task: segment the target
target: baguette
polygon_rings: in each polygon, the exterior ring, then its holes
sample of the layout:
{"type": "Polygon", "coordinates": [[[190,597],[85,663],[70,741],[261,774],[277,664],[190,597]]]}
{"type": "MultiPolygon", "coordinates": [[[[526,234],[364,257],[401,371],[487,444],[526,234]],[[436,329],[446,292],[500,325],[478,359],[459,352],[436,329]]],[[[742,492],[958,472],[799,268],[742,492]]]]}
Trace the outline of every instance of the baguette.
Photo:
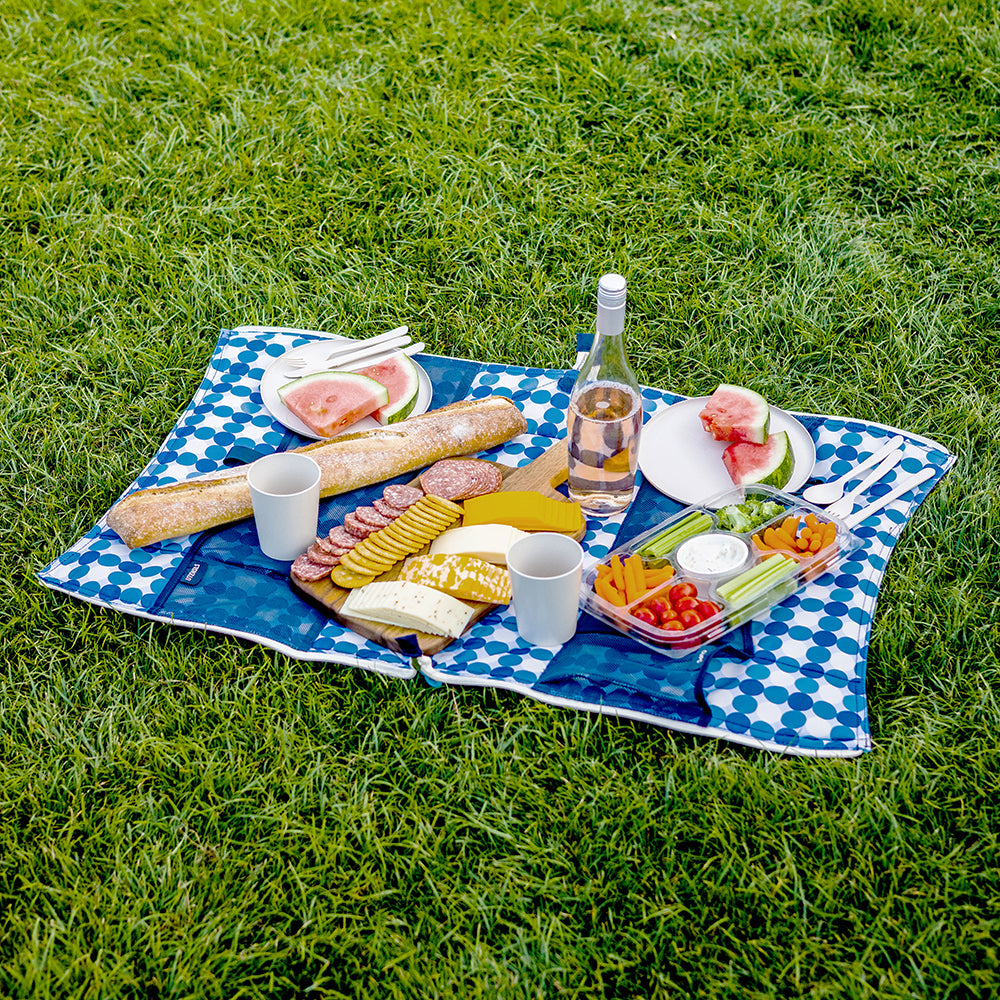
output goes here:
{"type": "MultiPolygon", "coordinates": [[[[378,483],[449,457],[475,453],[503,443],[527,429],[527,423],[518,406],[506,397],[493,396],[480,400],[458,402],[382,428],[354,433],[293,449],[312,457],[321,467],[321,496],[328,497],[378,483]]],[[[247,518],[253,513],[245,465],[194,480],[132,492],[116,504],[107,514],[107,523],[131,549],[247,518]]]]}

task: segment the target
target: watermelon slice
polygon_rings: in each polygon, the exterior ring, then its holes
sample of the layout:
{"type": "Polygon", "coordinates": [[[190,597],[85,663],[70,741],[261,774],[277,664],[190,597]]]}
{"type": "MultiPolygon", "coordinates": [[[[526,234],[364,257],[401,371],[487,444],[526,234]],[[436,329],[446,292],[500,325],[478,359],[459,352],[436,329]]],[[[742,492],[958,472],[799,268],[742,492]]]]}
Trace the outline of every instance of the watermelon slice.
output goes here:
{"type": "Polygon", "coordinates": [[[759,394],[743,387],[721,384],[709,398],[699,415],[704,429],[718,441],[745,442],[761,445],[767,441],[770,415],[768,402],[759,394]]]}
{"type": "Polygon", "coordinates": [[[416,403],[420,385],[416,366],[408,356],[400,352],[380,362],[356,369],[355,373],[369,377],[377,381],[387,389],[389,396],[388,403],[374,411],[372,415],[380,424],[387,425],[404,419],[411,414],[416,403]]]}
{"type": "Polygon", "coordinates": [[[374,379],[355,373],[329,371],[317,373],[286,384],[278,388],[278,397],[287,408],[319,437],[332,437],[362,418],[385,406],[389,400],[389,393],[383,385],[374,379]]]}
{"type": "Polygon", "coordinates": [[[742,442],[732,444],[723,451],[723,462],[735,485],[761,484],[773,486],[779,489],[784,488],[790,480],[794,469],[794,456],[787,432],[781,431],[769,435],[765,444],[757,444],[742,442]]]}

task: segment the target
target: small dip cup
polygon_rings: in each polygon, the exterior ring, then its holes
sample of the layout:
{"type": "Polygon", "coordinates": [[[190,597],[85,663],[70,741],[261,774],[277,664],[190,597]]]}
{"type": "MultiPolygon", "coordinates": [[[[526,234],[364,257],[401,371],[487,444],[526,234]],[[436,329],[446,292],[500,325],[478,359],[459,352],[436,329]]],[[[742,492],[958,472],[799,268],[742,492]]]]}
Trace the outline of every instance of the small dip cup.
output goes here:
{"type": "Polygon", "coordinates": [[[731,576],[743,569],[749,563],[751,554],[749,544],[742,538],[726,532],[706,532],[692,537],[681,543],[675,552],[673,558],[679,570],[686,575],[708,580],[731,576]]]}

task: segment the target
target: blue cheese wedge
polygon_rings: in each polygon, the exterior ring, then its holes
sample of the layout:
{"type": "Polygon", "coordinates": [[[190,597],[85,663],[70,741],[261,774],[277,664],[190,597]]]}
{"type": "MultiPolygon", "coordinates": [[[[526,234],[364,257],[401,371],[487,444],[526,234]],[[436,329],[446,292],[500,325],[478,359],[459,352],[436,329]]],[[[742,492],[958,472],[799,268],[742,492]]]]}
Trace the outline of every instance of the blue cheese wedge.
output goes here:
{"type": "Polygon", "coordinates": [[[453,528],[445,531],[433,541],[429,550],[429,555],[469,555],[497,565],[506,565],[506,554],[512,544],[520,538],[525,537],[527,533],[511,526],[499,524],[480,524],[453,528]]]}
{"type": "Polygon", "coordinates": [[[345,616],[403,628],[409,628],[419,632],[456,638],[462,634],[475,613],[475,608],[432,588],[411,582],[392,581],[388,582],[374,582],[352,590],[340,610],[345,616]]]}

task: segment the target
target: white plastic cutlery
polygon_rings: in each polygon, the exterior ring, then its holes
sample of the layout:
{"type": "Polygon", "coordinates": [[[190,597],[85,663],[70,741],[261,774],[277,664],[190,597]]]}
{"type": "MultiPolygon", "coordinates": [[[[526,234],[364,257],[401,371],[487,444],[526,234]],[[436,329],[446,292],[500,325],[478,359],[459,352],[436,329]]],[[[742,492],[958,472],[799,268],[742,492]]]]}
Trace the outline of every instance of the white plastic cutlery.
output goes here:
{"type": "MultiPolygon", "coordinates": [[[[347,340],[332,349],[326,357],[327,363],[343,358],[349,359],[355,355],[368,356],[367,352],[382,353],[391,348],[402,347],[409,343],[412,338],[408,336],[408,326],[401,326],[389,332],[363,340],[347,340]]],[[[286,358],[290,378],[294,374],[293,370],[307,367],[308,363],[304,357],[293,357],[286,358]]]]}
{"type": "Polygon", "coordinates": [[[403,354],[410,356],[422,352],[427,345],[422,342],[400,348],[383,346],[370,351],[360,352],[352,356],[338,357],[324,364],[314,366],[302,371],[286,371],[283,376],[290,380],[294,380],[322,372],[335,371],[353,371],[359,368],[378,363],[395,354],[403,354]]]}
{"type": "Polygon", "coordinates": [[[933,467],[929,466],[903,479],[894,489],[870,503],[857,512],[843,519],[843,523],[852,529],[856,527],[872,514],[876,513],[904,494],[914,489],[933,476],[935,471],[933,467]]]}
{"type": "Polygon", "coordinates": [[[821,507],[832,504],[843,498],[847,484],[854,480],[862,473],[875,466],[888,456],[899,449],[904,439],[900,436],[894,436],[871,455],[853,468],[845,475],[835,480],[826,483],[816,484],[803,491],[802,498],[821,507]]]}
{"type": "Polygon", "coordinates": [[[411,337],[406,336],[355,350],[338,352],[327,356],[323,362],[315,363],[305,369],[290,368],[284,373],[286,378],[293,379],[323,371],[338,370],[350,370],[355,367],[374,363],[394,353],[401,353],[412,355],[423,350],[427,346],[422,342],[416,345],[410,344],[411,337]]]}
{"type": "Polygon", "coordinates": [[[902,461],[904,454],[903,449],[899,449],[887,457],[855,487],[846,494],[838,501],[826,508],[826,513],[836,517],[845,517],[853,511],[856,498],[864,494],[867,489],[881,480],[902,461]]]}

